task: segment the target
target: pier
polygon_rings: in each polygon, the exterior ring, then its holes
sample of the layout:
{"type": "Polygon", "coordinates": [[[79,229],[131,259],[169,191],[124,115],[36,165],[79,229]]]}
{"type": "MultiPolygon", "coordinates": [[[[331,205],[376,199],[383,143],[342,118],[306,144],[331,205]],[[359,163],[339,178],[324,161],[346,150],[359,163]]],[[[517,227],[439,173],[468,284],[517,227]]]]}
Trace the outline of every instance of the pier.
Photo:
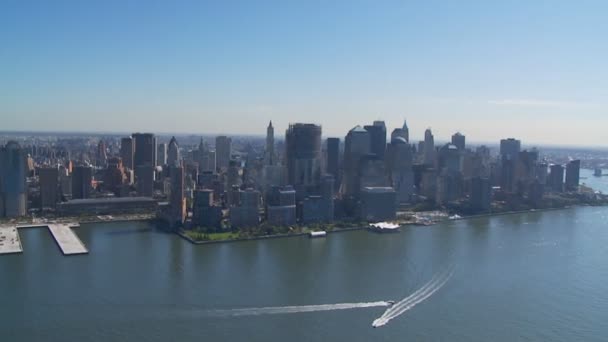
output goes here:
{"type": "Polygon", "coordinates": [[[72,230],[69,225],[65,224],[48,224],[47,226],[61,250],[64,255],[88,254],[88,250],[82,242],[72,230]]]}
{"type": "Polygon", "coordinates": [[[19,236],[16,227],[0,227],[0,255],[5,254],[22,253],[23,251],[19,236]]]}

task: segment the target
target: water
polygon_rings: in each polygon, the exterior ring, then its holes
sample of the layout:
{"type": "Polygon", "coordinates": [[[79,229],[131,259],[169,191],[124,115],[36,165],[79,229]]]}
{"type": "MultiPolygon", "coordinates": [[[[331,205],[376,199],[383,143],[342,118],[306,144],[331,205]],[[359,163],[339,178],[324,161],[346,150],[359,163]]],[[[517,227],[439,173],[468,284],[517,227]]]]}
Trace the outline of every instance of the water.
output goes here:
{"type": "Polygon", "coordinates": [[[608,172],[607,168],[603,170],[603,175],[607,175],[607,176],[598,177],[594,176],[594,170],[586,169],[581,169],[580,171],[581,183],[605,194],[608,194],[608,172]]]}
{"type": "Polygon", "coordinates": [[[63,257],[46,229],[22,230],[23,255],[0,256],[0,341],[283,341],[393,341],[397,340],[496,341],[539,340],[564,341],[605,341],[608,334],[608,207],[584,207],[578,208],[448,222],[431,227],[409,227],[399,234],[376,234],[360,231],[328,235],[326,239],[292,238],[198,246],[191,245],[176,236],[158,232],[146,223],[115,223],[84,225],[76,231],[90,251],[90,255],[63,257]],[[447,269],[453,273],[442,287],[412,307],[405,303],[388,323],[375,330],[370,325],[387,312],[386,301],[400,302],[447,269]]]}

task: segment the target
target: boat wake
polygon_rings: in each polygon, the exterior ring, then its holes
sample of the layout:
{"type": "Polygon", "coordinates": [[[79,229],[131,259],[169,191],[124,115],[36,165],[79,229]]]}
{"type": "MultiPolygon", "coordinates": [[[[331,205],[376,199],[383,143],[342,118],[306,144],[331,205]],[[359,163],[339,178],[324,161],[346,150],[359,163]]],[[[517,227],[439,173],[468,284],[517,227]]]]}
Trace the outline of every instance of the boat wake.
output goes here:
{"type": "Polygon", "coordinates": [[[441,289],[450,279],[453,273],[453,267],[450,267],[442,272],[438,272],[430,281],[413,293],[400,301],[391,306],[385,311],[383,315],[373,321],[372,326],[375,328],[383,326],[393,319],[403,314],[428,298],[441,289]]]}
{"type": "Polygon", "coordinates": [[[377,301],[375,302],[349,303],[326,304],[318,305],[290,306],[276,307],[245,308],[241,309],[216,310],[208,311],[208,315],[223,317],[250,316],[278,314],[283,314],[300,313],[325,311],[342,310],[377,307],[387,307],[391,305],[391,303],[386,301],[377,301]]]}

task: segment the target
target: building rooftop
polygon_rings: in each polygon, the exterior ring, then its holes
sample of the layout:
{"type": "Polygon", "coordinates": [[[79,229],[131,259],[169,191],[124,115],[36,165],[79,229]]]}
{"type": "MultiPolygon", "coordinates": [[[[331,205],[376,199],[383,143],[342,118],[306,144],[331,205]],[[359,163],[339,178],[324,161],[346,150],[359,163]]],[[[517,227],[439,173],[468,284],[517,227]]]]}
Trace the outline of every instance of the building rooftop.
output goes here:
{"type": "Polygon", "coordinates": [[[145,202],[155,202],[154,198],[148,197],[109,197],[107,198],[100,198],[78,199],[74,199],[67,202],[61,203],[60,205],[77,205],[92,204],[90,205],[97,204],[113,204],[122,203],[145,202]]]}

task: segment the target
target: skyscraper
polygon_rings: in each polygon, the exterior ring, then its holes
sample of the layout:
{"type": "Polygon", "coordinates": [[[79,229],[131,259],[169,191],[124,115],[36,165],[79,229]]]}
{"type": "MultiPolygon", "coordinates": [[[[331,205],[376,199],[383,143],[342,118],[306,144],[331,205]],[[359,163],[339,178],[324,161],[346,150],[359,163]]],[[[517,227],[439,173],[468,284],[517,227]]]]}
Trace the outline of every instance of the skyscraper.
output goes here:
{"type": "Polygon", "coordinates": [[[435,153],[434,138],[430,128],[425,131],[424,150],[424,164],[426,165],[433,166],[435,163],[435,153]]]}
{"type": "Polygon", "coordinates": [[[9,141],[4,147],[0,149],[0,216],[13,217],[24,216],[27,211],[27,189],[26,180],[27,176],[26,165],[26,153],[16,141],[9,141]]]}
{"type": "Polygon", "coordinates": [[[517,157],[521,149],[521,144],[520,140],[517,140],[513,138],[509,138],[507,139],[502,139],[500,142],[500,151],[501,159],[508,159],[515,160],[517,157]]]}
{"type": "Polygon", "coordinates": [[[268,165],[273,165],[277,162],[275,160],[274,139],[274,129],[272,125],[272,121],[271,120],[267,128],[266,142],[265,157],[265,164],[268,165]]]}
{"type": "Polygon", "coordinates": [[[175,138],[176,137],[172,137],[169,143],[168,147],[167,160],[167,164],[171,167],[176,167],[180,165],[180,155],[179,146],[175,138]]]}
{"type": "Polygon", "coordinates": [[[123,137],[121,140],[120,154],[123,162],[123,165],[127,168],[133,170],[134,168],[133,160],[134,156],[134,140],[130,137],[123,137]]]}
{"type": "Polygon", "coordinates": [[[97,153],[96,157],[97,161],[96,163],[97,167],[105,167],[107,163],[107,158],[106,145],[104,141],[100,140],[97,147],[97,153]]]}
{"type": "Polygon", "coordinates": [[[550,187],[553,192],[564,192],[564,167],[561,165],[555,164],[550,166],[549,183],[550,187]]]}
{"type": "Polygon", "coordinates": [[[157,162],[156,155],[157,157],[156,137],[151,133],[136,133],[132,135],[135,142],[134,163],[134,173],[139,194],[143,196],[151,196],[153,191],[154,171],[157,162]]]}
{"type": "Polygon", "coordinates": [[[370,152],[376,155],[379,159],[384,159],[386,148],[386,127],[384,121],[374,121],[373,125],[367,125],[363,128],[368,131],[370,135],[370,152]]]}
{"type": "Polygon", "coordinates": [[[216,153],[216,166],[218,171],[223,170],[227,170],[231,156],[232,151],[231,148],[232,139],[226,136],[218,136],[215,143],[216,153]]]}
{"type": "Polygon", "coordinates": [[[166,143],[159,143],[157,146],[157,165],[155,166],[163,166],[167,164],[167,162],[168,148],[166,143]]]}
{"type": "Polygon", "coordinates": [[[179,166],[170,168],[171,189],[170,196],[171,224],[173,226],[178,226],[184,223],[185,218],[186,214],[186,210],[184,194],[184,169],[181,165],[179,166]]]}
{"type": "Polygon", "coordinates": [[[387,148],[386,162],[387,166],[387,170],[389,177],[389,184],[395,189],[398,203],[404,203],[409,202],[413,193],[414,189],[413,155],[412,147],[403,136],[398,136],[393,138],[387,148]]]}
{"type": "Polygon", "coordinates": [[[45,209],[50,208],[55,209],[58,198],[59,178],[59,172],[57,167],[43,167],[38,169],[39,180],[40,188],[40,205],[41,209],[45,209]]]}
{"type": "Polygon", "coordinates": [[[72,173],[72,199],[85,199],[90,197],[92,177],[92,168],[89,166],[74,166],[72,173]]]}
{"type": "Polygon", "coordinates": [[[340,179],[339,175],[339,171],[340,167],[339,164],[339,160],[340,138],[327,138],[326,143],[327,154],[326,167],[326,172],[334,177],[334,181],[339,184],[340,179]]]}
{"type": "Polygon", "coordinates": [[[359,193],[358,179],[360,171],[360,162],[362,157],[370,153],[370,135],[368,131],[357,125],[349,131],[345,138],[344,163],[344,168],[341,193],[347,195],[354,195],[359,193]]]}
{"type": "Polygon", "coordinates": [[[296,191],[319,184],[321,173],[321,126],[313,124],[295,123],[297,124],[291,124],[286,132],[285,142],[286,146],[286,155],[287,163],[286,167],[288,184],[295,187],[296,191]]]}
{"type": "Polygon", "coordinates": [[[580,178],[580,160],[573,160],[568,162],[566,166],[566,170],[565,183],[566,191],[578,191],[579,184],[580,178]]]}
{"type": "Polygon", "coordinates": [[[465,136],[459,132],[458,132],[451,136],[451,138],[452,144],[456,146],[459,149],[457,150],[463,151],[465,148],[465,136]]]}

